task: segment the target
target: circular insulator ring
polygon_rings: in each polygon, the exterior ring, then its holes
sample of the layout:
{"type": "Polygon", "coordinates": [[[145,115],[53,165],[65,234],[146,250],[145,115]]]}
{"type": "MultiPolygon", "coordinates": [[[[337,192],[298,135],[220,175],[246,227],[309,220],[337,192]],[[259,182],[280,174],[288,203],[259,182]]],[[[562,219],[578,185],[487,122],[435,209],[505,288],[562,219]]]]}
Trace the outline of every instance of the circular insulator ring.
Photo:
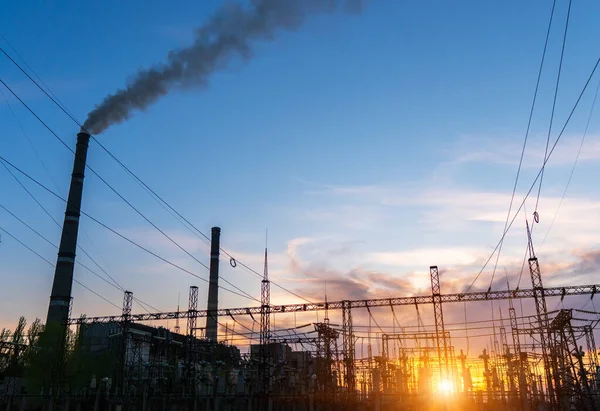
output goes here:
{"type": "Polygon", "coordinates": [[[231,267],[235,268],[237,265],[237,264],[236,260],[232,257],[230,259],[230,263],[231,267]]]}
{"type": "Polygon", "coordinates": [[[533,216],[535,223],[539,223],[539,215],[537,211],[536,210],[533,214],[533,216]]]}

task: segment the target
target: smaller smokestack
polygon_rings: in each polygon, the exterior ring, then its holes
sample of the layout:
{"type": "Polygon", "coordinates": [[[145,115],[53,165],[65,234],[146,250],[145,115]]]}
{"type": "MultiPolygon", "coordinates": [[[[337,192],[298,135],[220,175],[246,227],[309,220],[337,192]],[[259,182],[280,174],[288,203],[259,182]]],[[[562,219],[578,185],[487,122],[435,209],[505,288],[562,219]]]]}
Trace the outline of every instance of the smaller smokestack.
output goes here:
{"type": "Polygon", "coordinates": [[[218,315],[218,289],[219,267],[220,243],[220,235],[221,229],[218,227],[213,227],[211,231],[211,241],[209,289],[207,306],[208,314],[206,322],[206,338],[210,341],[217,343],[218,315]]]}

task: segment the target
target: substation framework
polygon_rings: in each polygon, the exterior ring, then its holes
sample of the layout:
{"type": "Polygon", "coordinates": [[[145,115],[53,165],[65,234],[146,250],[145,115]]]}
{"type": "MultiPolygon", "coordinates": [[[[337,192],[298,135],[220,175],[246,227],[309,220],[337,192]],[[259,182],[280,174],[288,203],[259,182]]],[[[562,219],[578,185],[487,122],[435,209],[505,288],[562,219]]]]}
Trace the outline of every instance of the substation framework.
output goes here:
{"type": "MultiPolygon", "coordinates": [[[[542,407],[552,411],[598,409],[598,365],[593,331],[599,320],[574,317],[572,311],[548,312],[546,298],[581,295],[594,297],[600,285],[592,285],[545,288],[528,224],[528,265],[532,288],[528,289],[442,294],[438,266],[430,266],[431,295],[394,298],[355,300],[283,305],[271,305],[266,250],[260,307],[218,309],[219,227],[212,227],[208,310],[198,310],[198,287],[191,287],[187,311],[132,314],[133,293],[125,291],[122,315],[71,319],[73,272],[89,134],[83,130],[78,134],[72,175],[46,325],[59,326],[58,355],[53,354],[51,393],[58,397],[73,393],[65,381],[66,326],[77,325],[80,344],[87,344],[88,353],[96,356],[103,351],[116,351],[112,376],[100,384],[112,400],[125,408],[148,409],[158,399],[163,410],[172,401],[187,401],[185,408],[197,410],[201,401],[206,409],[220,410],[219,398],[241,397],[235,407],[245,409],[245,405],[269,410],[303,403],[308,395],[309,409],[353,408],[359,402],[372,404],[374,409],[424,409],[436,390],[447,396],[461,394],[460,398],[493,408],[531,410],[542,407]],[[510,333],[502,324],[490,345],[474,360],[456,352],[444,320],[443,308],[445,304],[509,300],[510,333]],[[376,307],[390,307],[397,323],[394,306],[415,306],[420,325],[420,305],[433,305],[434,332],[409,333],[401,327],[400,332],[384,333],[370,311],[376,307]],[[247,315],[260,326],[258,347],[251,345],[249,354],[241,357],[236,347],[219,344],[217,330],[219,316],[234,318],[247,315]],[[303,351],[293,352],[271,326],[272,315],[325,311],[325,321],[314,325],[317,336],[295,332],[289,340],[304,347],[303,351]],[[356,309],[366,309],[369,316],[367,355],[363,356],[364,338],[357,336],[353,319],[356,309]],[[535,315],[528,318],[528,327],[519,324],[513,300],[534,299],[535,315]],[[371,337],[372,320],[382,332],[381,356],[373,356],[371,337]],[[175,334],[164,328],[149,327],[140,323],[161,320],[176,320],[175,334]],[[329,324],[329,310],[341,310],[342,328],[329,324]],[[198,336],[198,318],[207,318],[204,336],[198,336]],[[471,376],[471,367],[482,368],[482,383],[471,376]],[[187,319],[186,334],[180,334],[179,319],[187,319]],[[525,333],[534,341],[526,344],[520,340],[525,333]],[[357,358],[357,342],[360,338],[361,356],[357,358]],[[587,351],[580,348],[584,339],[587,351]]],[[[5,344],[0,347],[0,354],[19,349],[5,344]]]]}
{"type": "MultiPolygon", "coordinates": [[[[490,409],[501,406],[516,410],[534,410],[541,406],[551,410],[593,410],[599,407],[597,357],[593,330],[600,320],[594,311],[574,310],[594,318],[573,318],[573,310],[546,311],[545,298],[589,295],[592,299],[600,288],[600,284],[543,288],[536,257],[529,260],[534,288],[483,292],[441,294],[438,267],[430,267],[432,295],[280,305],[270,305],[267,268],[261,284],[263,293],[260,307],[227,308],[214,311],[197,309],[197,288],[191,287],[188,311],[131,314],[128,293],[121,315],[70,319],[68,324],[86,327],[96,324],[120,324],[124,332],[135,322],[187,319],[188,327],[183,374],[187,389],[182,393],[199,398],[217,394],[218,389],[210,387],[215,371],[214,361],[210,361],[210,349],[195,336],[198,318],[217,317],[260,316],[258,355],[247,354],[232,372],[238,375],[238,387],[228,391],[234,397],[244,396],[274,410],[302,400],[303,395],[311,398],[316,408],[352,407],[361,402],[373,404],[374,409],[411,409],[439,392],[441,382],[449,385],[449,394],[461,400],[485,405],[490,409]],[[509,300],[510,332],[502,325],[490,351],[484,350],[478,358],[468,360],[462,352],[458,356],[444,322],[443,309],[444,304],[489,301],[509,300]],[[381,356],[372,356],[369,343],[368,357],[356,359],[356,337],[352,317],[354,310],[371,308],[381,307],[415,306],[417,310],[420,305],[434,305],[435,331],[381,333],[381,356]],[[333,326],[327,321],[313,324],[317,336],[296,332],[288,337],[276,336],[270,328],[269,315],[331,310],[342,310],[342,325],[333,326]],[[310,364],[303,389],[299,380],[290,388],[290,375],[298,379],[297,361],[281,355],[279,346],[301,344],[310,364]],[[534,299],[537,314],[517,318],[513,302],[520,299],[534,299]],[[471,367],[482,370],[482,381],[476,384],[471,367]],[[521,342],[523,334],[533,338],[533,343],[525,344],[521,342]],[[508,334],[512,335],[514,341],[508,342],[508,334]],[[390,350],[390,340],[395,347],[390,350]],[[241,378],[244,388],[239,388],[241,378]]],[[[129,363],[123,368],[134,369],[130,363],[140,360],[140,356],[128,353],[129,363]]],[[[150,351],[157,351],[156,342],[152,341],[150,351]]]]}
{"type": "MultiPolygon", "coordinates": [[[[599,397],[600,375],[593,331],[600,321],[599,313],[580,310],[547,311],[547,298],[586,295],[593,299],[600,284],[545,288],[528,226],[528,264],[532,289],[442,294],[438,266],[430,266],[431,295],[280,305],[271,305],[266,250],[260,307],[218,309],[219,227],[212,228],[208,310],[198,310],[198,287],[191,286],[187,311],[132,314],[133,292],[125,291],[122,315],[72,319],[70,313],[72,299],[71,292],[87,149],[90,135],[82,130],[78,135],[72,176],[46,326],[78,326],[79,341],[95,356],[107,351],[116,352],[115,358],[107,357],[113,367],[112,378],[103,378],[94,388],[96,410],[102,391],[106,401],[130,409],[166,409],[169,403],[183,404],[183,409],[221,409],[225,406],[241,409],[354,409],[357,404],[372,405],[371,409],[423,409],[429,406],[433,393],[442,394],[443,410],[458,402],[448,401],[449,397],[479,405],[478,409],[531,410],[543,408],[552,411],[600,409],[599,397]],[[509,300],[510,334],[502,324],[489,347],[474,360],[456,352],[444,319],[443,308],[445,304],[489,301],[509,300]],[[380,356],[373,356],[371,341],[371,320],[380,328],[371,312],[374,307],[390,307],[395,319],[394,306],[415,306],[420,324],[420,305],[433,305],[434,332],[422,330],[411,334],[400,326],[400,332],[382,333],[380,356]],[[260,317],[259,345],[250,347],[248,355],[241,356],[237,347],[217,342],[218,317],[235,318],[240,316],[260,317]],[[283,340],[271,327],[272,315],[325,311],[325,321],[314,325],[315,335],[300,332],[283,340]],[[353,318],[356,309],[366,309],[369,315],[367,355],[357,358],[357,335],[353,318]],[[536,315],[517,318],[513,301],[533,298],[536,315]],[[164,328],[148,327],[141,322],[176,319],[175,334],[164,328]],[[329,310],[341,310],[342,327],[329,324],[329,310]],[[198,336],[198,318],[206,318],[205,336],[198,336]],[[481,368],[482,381],[478,382],[471,372],[472,367],[481,368]],[[287,342],[303,345],[303,351],[292,352],[287,342]],[[179,319],[187,320],[186,334],[180,334],[179,319]],[[526,344],[520,340],[526,334],[534,341],[526,344]]],[[[66,386],[64,363],[67,346],[64,332],[60,332],[61,340],[57,340],[60,353],[53,358],[51,391],[54,397],[69,397],[77,394],[77,389],[66,386]]],[[[15,355],[23,347],[1,343],[0,360],[15,355]]],[[[0,393],[0,402],[7,400],[7,383],[0,393]]],[[[467,403],[457,409],[469,409],[467,403]]]]}
{"type": "MultiPolygon", "coordinates": [[[[573,309],[546,311],[546,304],[535,300],[587,295],[592,299],[600,288],[600,284],[543,288],[536,257],[529,260],[535,288],[482,292],[442,294],[437,266],[430,267],[432,295],[377,299],[330,301],[300,304],[271,305],[267,265],[261,283],[263,292],[261,306],[210,310],[198,310],[198,287],[190,287],[187,311],[132,314],[133,292],[125,291],[121,315],[113,316],[71,318],[67,324],[79,327],[79,331],[96,326],[105,326],[114,330],[108,337],[117,354],[111,381],[105,392],[95,391],[97,397],[129,409],[135,405],[148,410],[165,403],[186,403],[186,409],[224,409],[224,404],[250,409],[294,409],[291,405],[309,402],[314,409],[353,409],[360,404],[371,404],[373,409],[417,409],[439,394],[440,382],[448,383],[456,404],[479,404],[480,409],[534,410],[541,408],[560,411],[573,409],[591,411],[600,408],[600,377],[594,331],[600,320],[598,312],[573,309]],[[485,349],[476,359],[457,352],[444,322],[443,309],[445,304],[508,300],[510,331],[502,325],[489,350],[485,349]],[[369,323],[373,307],[415,306],[418,315],[421,305],[433,305],[436,329],[412,331],[399,327],[397,331],[380,334],[381,356],[373,356],[369,345],[367,357],[356,358],[356,343],[361,337],[356,335],[353,317],[358,309],[369,310],[369,323]],[[209,318],[250,316],[260,327],[258,348],[227,364],[215,354],[216,342],[197,335],[199,318],[209,318]],[[325,311],[325,321],[313,324],[314,331],[294,333],[285,338],[271,330],[270,315],[311,312],[325,311]],[[164,320],[181,320],[186,320],[186,331],[183,335],[159,327],[156,333],[140,332],[138,323],[164,320]],[[534,299],[537,311],[533,315],[517,317],[513,302],[524,299],[534,299]],[[303,357],[281,355],[282,346],[301,344],[303,357]],[[341,310],[342,324],[329,324],[328,313],[332,310],[341,310]],[[524,344],[522,336],[531,337],[531,343],[524,344]],[[481,375],[478,382],[475,370],[481,375]],[[253,319],[260,314],[260,322],[253,319]]],[[[0,344],[0,354],[6,355],[26,347],[4,342],[0,344]]],[[[91,347],[104,345],[107,339],[89,336],[86,343],[91,347]]],[[[9,398],[8,387],[0,395],[0,402],[9,398]]]]}

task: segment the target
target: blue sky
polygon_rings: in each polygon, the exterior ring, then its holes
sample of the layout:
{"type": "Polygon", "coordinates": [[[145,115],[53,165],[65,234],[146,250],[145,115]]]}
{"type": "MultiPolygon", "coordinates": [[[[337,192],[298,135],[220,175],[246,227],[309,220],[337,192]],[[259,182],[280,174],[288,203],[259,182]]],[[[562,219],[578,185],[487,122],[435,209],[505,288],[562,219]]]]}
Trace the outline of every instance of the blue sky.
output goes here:
{"type": "MultiPolygon", "coordinates": [[[[97,136],[105,146],[206,234],[214,224],[223,227],[223,248],[261,272],[265,231],[268,227],[272,279],[314,300],[323,294],[325,279],[338,286],[328,286],[329,298],[360,298],[427,293],[429,264],[448,269],[448,291],[464,289],[470,283],[501,236],[523,139],[552,2],[404,1],[371,1],[362,12],[312,16],[297,31],[279,34],[272,42],[257,43],[250,62],[234,61],[211,78],[208,87],[174,91],[145,111],[97,136]],[[395,289],[385,280],[398,281],[395,289]]],[[[167,51],[191,44],[194,32],[222,2],[214,0],[201,2],[183,1],[167,6],[162,2],[14,2],[4,5],[0,20],[1,33],[80,121],[104,96],[125,85],[137,69],[164,61],[167,51]]],[[[592,283],[598,243],[600,195],[594,190],[600,157],[598,113],[592,116],[584,148],[566,197],[539,255],[549,272],[547,284],[592,283]]],[[[83,217],[81,244],[127,288],[162,311],[175,309],[179,292],[184,306],[189,285],[199,285],[202,303],[206,297],[205,284],[146,255],[83,217]]],[[[72,163],[71,154],[3,89],[9,104],[0,97],[0,154],[66,196],[72,163]],[[10,109],[11,107],[49,172],[38,159],[10,109]]],[[[3,234],[0,246],[0,325],[13,323],[19,315],[45,318],[53,269],[3,234]]],[[[600,3],[589,1],[573,4],[554,128],[562,126],[596,59],[600,3]]],[[[162,237],[88,172],[83,207],[92,215],[162,255],[207,278],[208,272],[162,237]]],[[[541,244],[555,214],[579,147],[599,76],[595,76],[547,168],[539,208],[542,221],[536,231],[536,244],[541,244]]],[[[516,198],[519,203],[542,163],[567,4],[559,0],[521,181],[516,198]]],[[[207,264],[209,249],[151,199],[93,142],[88,163],[151,219],[207,264]]],[[[1,57],[0,76],[72,147],[78,129],[6,59],[1,57]]],[[[0,169],[0,202],[58,244],[60,231],[4,169],[0,169]]],[[[512,273],[520,266],[526,239],[521,216],[506,241],[500,264],[512,273]]],[[[57,252],[0,209],[0,225],[53,262],[57,252]]],[[[75,284],[74,313],[111,314],[119,311],[75,284]]],[[[259,298],[259,279],[223,261],[223,276],[259,298]]],[[[120,306],[121,293],[79,267],[75,277],[120,306]]],[[[55,218],[62,222],[64,205],[31,185],[30,189],[55,218]]],[[[222,292],[220,299],[223,306],[247,306],[255,303],[222,292]]],[[[280,303],[297,300],[275,288],[273,300],[280,303]]],[[[492,275],[486,271],[474,288],[487,289],[492,275]]],[[[527,203],[531,215],[535,199],[527,203]]],[[[2,39],[0,45],[14,55],[2,39]]]]}

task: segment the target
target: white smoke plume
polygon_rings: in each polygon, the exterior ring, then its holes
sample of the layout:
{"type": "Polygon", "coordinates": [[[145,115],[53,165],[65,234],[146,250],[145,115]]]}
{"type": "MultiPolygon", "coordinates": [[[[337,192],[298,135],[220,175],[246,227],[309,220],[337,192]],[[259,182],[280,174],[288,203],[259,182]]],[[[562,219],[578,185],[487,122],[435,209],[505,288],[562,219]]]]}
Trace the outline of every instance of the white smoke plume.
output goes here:
{"type": "Polygon", "coordinates": [[[110,126],[127,120],[135,110],[143,110],[173,89],[178,88],[184,89],[205,86],[211,74],[224,67],[233,58],[240,57],[246,61],[251,58],[254,44],[258,41],[272,40],[278,31],[298,29],[308,16],[320,13],[330,13],[341,9],[347,11],[360,11],[365,0],[251,0],[249,6],[228,3],[220,8],[209,20],[206,24],[197,29],[194,43],[188,47],[169,51],[166,62],[139,71],[125,87],[107,96],[89,115],[83,126],[91,134],[99,134],[110,126]]]}

